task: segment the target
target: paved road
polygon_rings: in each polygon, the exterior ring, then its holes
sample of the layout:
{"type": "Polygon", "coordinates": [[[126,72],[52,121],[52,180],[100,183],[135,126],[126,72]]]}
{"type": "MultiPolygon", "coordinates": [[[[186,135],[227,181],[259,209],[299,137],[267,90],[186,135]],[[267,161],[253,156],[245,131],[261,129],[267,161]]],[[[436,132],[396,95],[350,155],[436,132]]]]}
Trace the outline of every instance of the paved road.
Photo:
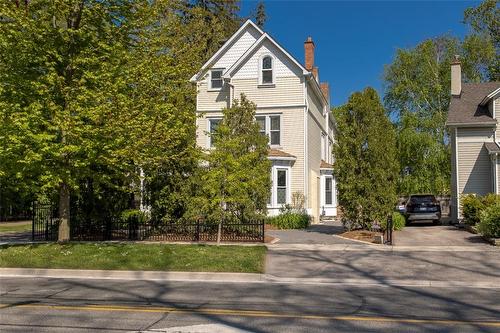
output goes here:
{"type": "MultiPolygon", "coordinates": [[[[223,325],[248,332],[389,332],[500,332],[500,289],[380,287],[311,284],[235,283],[220,283],[96,280],[84,280],[0,278],[1,291],[0,332],[134,332],[201,324],[223,325]]],[[[213,328],[207,332],[222,332],[222,329],[213,328]]],[[[177,332],[195,331],[176,328],[177,332]]]]}

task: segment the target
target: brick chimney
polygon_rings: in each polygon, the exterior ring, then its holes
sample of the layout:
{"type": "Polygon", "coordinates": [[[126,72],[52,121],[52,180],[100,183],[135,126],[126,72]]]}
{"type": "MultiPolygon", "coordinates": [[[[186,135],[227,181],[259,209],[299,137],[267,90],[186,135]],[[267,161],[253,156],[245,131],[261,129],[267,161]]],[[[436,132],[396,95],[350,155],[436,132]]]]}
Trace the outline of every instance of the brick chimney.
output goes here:
{"type": "Polygon", "coordinates": [[[461,63],[458,55],[455,55],[455,59],[452,61],[451,66],[451,95],[454,96],[460,96],[461,92],[461,83],[462,85],[461,78],[461,63]]]}
{"type": "Polygon", "coordinates": [[[321,84],[320,82],[320,87],[323,94],[328,102],[329,104],[330,102],[330,92],[329,83],[327,82],[322,82],[321,84]]]}
{"type": "Polygon", "coordinates": [[[308,71],[312,71],[314,66],[314,50],[315,46],[313,40],[312,42],[312,37],[308,37],[306,41],[304,42],[305,56],[305,67],[308,71]]]}

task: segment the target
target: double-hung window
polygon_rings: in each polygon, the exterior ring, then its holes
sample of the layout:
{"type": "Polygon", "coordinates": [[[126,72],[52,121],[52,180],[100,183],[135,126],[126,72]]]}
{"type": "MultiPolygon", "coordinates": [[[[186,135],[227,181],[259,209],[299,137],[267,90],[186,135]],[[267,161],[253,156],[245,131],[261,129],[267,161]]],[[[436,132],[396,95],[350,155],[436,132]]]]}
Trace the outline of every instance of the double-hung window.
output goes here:
{"type": "Polygon", "coordinates": [[[209,131],[208,135],[209,145],[211,147],[213,147],[217,137],[216,136],[216,132],[217,128],[221,122],[223,120],[219,118],[212,118],[208,120],[209,124],[209,131]]]}
{"type": "Polygon", "coordinates": [[[333,203],[333,177],[329,176],[325,177],[325,188],[324,186],[325,191],[324,196],[325,194],[325,205],[332,205],[333,203]]]}
{"type": "Polygon", "coordinates": [[[288,179],[287,175],[288,169],[284,169],[278,168],[276,171],[276,203],[279,205],[286,204],[287,202],[288,184],[288,179]]]}
{"type": "Polygon", "coordinates": [[[256,121],[259,125],[260,129],[260,134],[269,136],[269,144],[273,146],[279,146],[281,142],[281,115],[262,115],[260,116],[256,116],[256,121]]]}
{"type": "Polygon", "coordinates": [[[271,56],[267,55],[268,56],[264,56],[261,60],[261,84],[266,85],[271,85],[274,83],[273,74],[273,59],[271,56]]]}
{"type": "Polygon", "coordinates": [[[223,85],[223,79],[222,77],[223,69],[212,69],[210,72],[210,89],[214,90],[218,90],[222,89],[223,85]]]}

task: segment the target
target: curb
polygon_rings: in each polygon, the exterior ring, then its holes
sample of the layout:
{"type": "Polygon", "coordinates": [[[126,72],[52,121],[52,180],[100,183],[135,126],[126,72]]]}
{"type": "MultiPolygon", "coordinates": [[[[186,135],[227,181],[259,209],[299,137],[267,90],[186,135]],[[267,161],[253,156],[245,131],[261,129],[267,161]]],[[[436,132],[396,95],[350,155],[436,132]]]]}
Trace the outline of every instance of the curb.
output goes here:
{"type": "Polygon", "coordinates": [[[500,289],[500,281],[452,281],[430,280],[394,279],[380,277],[372,279],[360,278],[304,278],[280,277],[269,274],[247,273],[220,273],[198,272],[166,272],[144,271],[123,271],[89,270],[48,269],[14,268],[0,268],[0,278],[43,278],[66,279],[103,280],[116,280],[180,282],[231,283],[283,284],[347,286],[410,287],[470,288],[491,289],[500,289]]]}
{"type": "Polygon", "coordinates": [[[400,246],[396,245],[392,246],[388,245],[384,246],[377,244],[330,244],[332,245],[324,244],[266,244],[267,250],[284,251],[321,251],[330,252],[337,251],[354,252],[358,251],[401,252],[497,252],[499,251],[498,247],[494,247],[487,244],[483,246],[400,246]]]}

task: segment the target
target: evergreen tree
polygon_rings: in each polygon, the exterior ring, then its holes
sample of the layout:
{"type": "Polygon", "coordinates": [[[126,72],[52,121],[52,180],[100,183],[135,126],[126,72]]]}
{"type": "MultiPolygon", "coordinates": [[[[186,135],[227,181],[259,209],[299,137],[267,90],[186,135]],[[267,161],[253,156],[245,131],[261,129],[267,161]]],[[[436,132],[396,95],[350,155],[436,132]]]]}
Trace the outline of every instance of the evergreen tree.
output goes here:
{"type": "Polygon", "coordinates": [[[265,5],[263,1],[260,1],[257,5],[255,17],[256,23],[261,29],[264,29],[264,26],[267,18],[265,10],[265,5]]]}
{"type": "Polygon", "coordinates": [[[200,182],[202,187],[200,195],[195,202],[194,213],[204,212],[210,221],[233,221],[246,222],[257,216],[265,214],[270,191],[270,172],[271,164],[267,157],[268,139],[259,133],[259,126],[255,121],[255,114],[256,106],[242,94],[240,101],[235,100],[232,107],[223,110],[223,119],[212,138],[215,148],[206,155],[207,165],[200,182]]]}
{"type": "Polygon", "coordinates": [[[338,181],[339,203],[344,214],[344,222],[351,228],[371,229],[373,223],[386,219],[388,214],[393,210],[396,203],[396,181],[398,171],[395,132],[392,124],[388,118],[376,91],[367,87],[364,91],[353,93],[346,104],[333,110],[337,124],[337,140],[333,147],[335,173],[338,181]]]}

